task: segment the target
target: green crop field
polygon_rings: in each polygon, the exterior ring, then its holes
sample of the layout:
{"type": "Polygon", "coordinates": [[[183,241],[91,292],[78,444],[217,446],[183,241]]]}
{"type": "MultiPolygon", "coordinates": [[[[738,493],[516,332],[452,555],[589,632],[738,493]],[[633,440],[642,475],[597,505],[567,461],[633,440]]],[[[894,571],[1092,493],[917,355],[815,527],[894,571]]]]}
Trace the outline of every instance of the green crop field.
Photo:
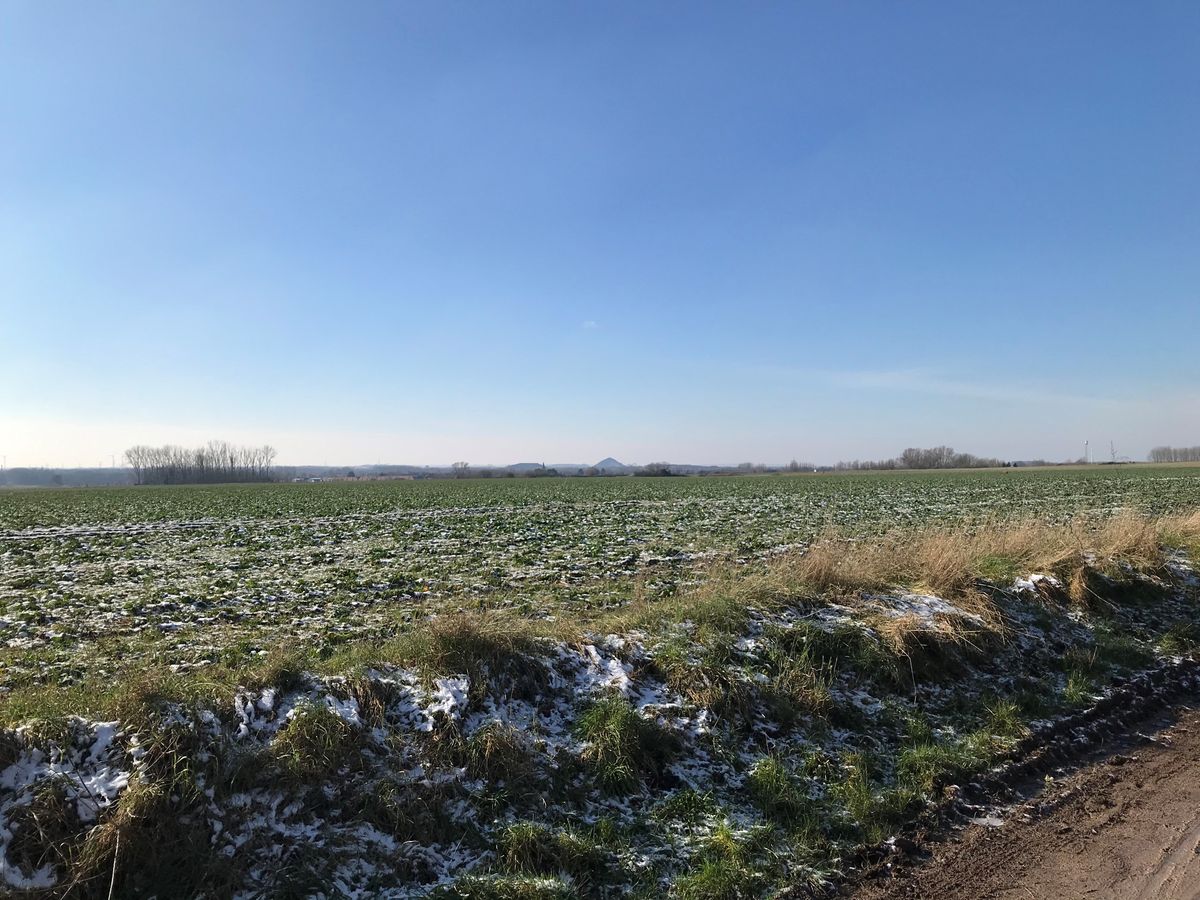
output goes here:
{"type": "Polygon", "coordinates": [[[1032,519],[1053,522],[1129,509],[1161,514],[1200,506],[1200,467],[1123,466],[1032,470],[689,478],[502,479],[0,491],[0,686],[36,680],[68,681],[131,655],[186,669],[234,647],[250,652],[288,639],[329,648],[378,634],[439,607],[515,607],[531,615],[586,616],[645,594],[661,595],[694,576],[697,565],[715,558],[749,559],[801,544],[831,529],[863,537],[919,526],[1032,519]]]}
{"type": "Polygon", "coordinates": [[[494,898],[671,897],[676,900],[824,896],[893,849],[888,839],[965,802],[960,789],[1046,741],[1087,742],[1081,723],[1142,696],[1128,688],[1190,677],[1189,657],[1200,648],[1200,467],[1129,466],[956,472],[692,478],[500,479],[0,492],[0,886],[39,900],[71,896],[494,898]]]}

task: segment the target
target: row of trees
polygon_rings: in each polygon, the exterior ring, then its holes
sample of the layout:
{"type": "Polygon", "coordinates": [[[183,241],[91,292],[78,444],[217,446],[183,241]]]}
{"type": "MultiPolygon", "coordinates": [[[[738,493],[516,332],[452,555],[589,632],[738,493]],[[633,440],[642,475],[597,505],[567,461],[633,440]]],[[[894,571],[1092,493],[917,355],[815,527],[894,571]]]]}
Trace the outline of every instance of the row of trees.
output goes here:
{"type": "Polygon", "coordinates": [[[272,464],[277,451],[268,445],[257,447],[245,447],[214,440],[204,446],[192,449],[171,445],[156,447],[141,445],[129,448],[124,457],[132,469],[135,484],[190,484],[270,481],[272,464]]]}
{"type": "Polygon", "coordinates": [[[897,457],[888,460],[839,462],[835,467],[839,470],[878,470],[976,468],[999,467],[1006,465],[1000,459],[979,457],[972,454],[956,452],[952,447],[939,446],[932,448],[907,448],[897,457]]]}
{"type": "Polygon", "coordinates": [[[1200,462],[1200,446],[1186,447],[1159,446],[1152,449],[1149,455],[1149,460],[1156,463],[1175,462],[1200,462]]]}

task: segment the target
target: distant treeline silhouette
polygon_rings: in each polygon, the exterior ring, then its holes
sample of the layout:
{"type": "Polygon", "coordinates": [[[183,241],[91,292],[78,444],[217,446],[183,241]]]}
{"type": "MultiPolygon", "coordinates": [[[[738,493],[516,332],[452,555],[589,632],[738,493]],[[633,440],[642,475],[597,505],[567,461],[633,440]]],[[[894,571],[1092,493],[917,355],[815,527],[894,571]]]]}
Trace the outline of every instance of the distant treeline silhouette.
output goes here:
{"type": "Polygon", "coordinates": [[[840,462],[834,467],[839,470],[875,470],[920,469],[975,468],[1000,467],[1007,464],[996,458],[977,457],[972,454],[955,452],[953,448],[945,446],[930,448],[908,448],[899,456],[888,460],[840,462]]]}
{"type": "Polygon", "coordinates": [[[1186,447],[1159,446],[1152,449],[1149,455],[1149,460],[1156,463],[1175,462],[1200,462],[1200,446],[1186,447]]]}
{"type": "Polygon", "coordinates": [[[277,451],[270,446],[250,447],[237,446],[223,441],[210,441],[207,445],[192,449],[171,445],[156,447],[141,445],[129,448],[124,455],[133,471],[135,484],[155,485],[248,482],[272,481],[271,466],[277,451]]]}

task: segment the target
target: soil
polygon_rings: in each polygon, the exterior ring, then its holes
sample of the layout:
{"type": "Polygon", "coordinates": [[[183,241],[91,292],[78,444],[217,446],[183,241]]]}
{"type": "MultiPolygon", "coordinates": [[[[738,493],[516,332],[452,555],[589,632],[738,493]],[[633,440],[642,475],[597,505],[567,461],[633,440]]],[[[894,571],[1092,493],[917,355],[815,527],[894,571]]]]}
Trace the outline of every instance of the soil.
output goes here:
{"type": "Polygon", "coordinates": [[[972,824],[944,841],[923,847],[931,856],[922,864],[917,847],[907,863],[893,863],[860,886],[852,895],[859,900],[909,900],[926,897],[941,900],[1108,898],[1115,900],[1181,900],[1200,897],[1200,705],[1194,700],[1165,719],[1114,746],[1072,773],[1058,773],[1038,794],[985,824],[972,824]]]}

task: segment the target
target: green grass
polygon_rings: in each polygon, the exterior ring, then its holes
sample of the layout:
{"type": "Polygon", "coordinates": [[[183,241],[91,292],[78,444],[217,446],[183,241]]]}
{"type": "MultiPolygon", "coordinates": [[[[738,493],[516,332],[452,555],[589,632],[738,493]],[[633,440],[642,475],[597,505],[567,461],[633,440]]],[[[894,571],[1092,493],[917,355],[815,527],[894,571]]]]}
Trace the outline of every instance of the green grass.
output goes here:
{"type": "Polygon", "coordinates": [[[764,757],[755,763],[748,774],[746,781],[747,789],[753,801],[767,819],[789,829],[811,831],[817,828],[820,807],[809,797],[806,785],[788,770],[782,761],[774,757],[764,757]]]}
{"type": "Polygon", "coordinates": [[[355,799],[357,808],[353,810],[358,817],[399,841],[452,843],[468,839],[473,831],[470,827],[454,819],[448,811],[450,804],[462,800],[463,791],[459,785],[452,783],[436,783],[421,781],[400,781],[393,777],[386,777],[365,786],[355,799]]]}
{"type": "Polygon", "coordinates": [[[966,743],[921,743],[902,749],[897,760],[897,775],[902,782],[928,795],[933,793],[937,786],[960,781],[980,770],[987,761],[975,754],[966,743]]]}
{"type": "Polygon", "coordinates": [[[698,866],[691,871],[677,878],[672,885],[671,896],[683,900],[735,900],[760,896],[766,883],[764,868],[770,866],[770,861],[761,859],[772,843],[775,833],[769,828],[759,828],[739,835],[726,823],[721,823],[712,833],[706,841],[698,866]]]}
{"type": "Polygon", "coordinates": [[[272,752],[283,770],[299,782],[331,778],[343,767],[356,765],[360,737],[354,728],[324,704],[305,702],[295,707],[289,720],[280,730],[272,745],[272,752]]]}
{"type": "Polygon", "coordinates": [[[720,807],[711,793],[697,791],[688,787],[674,792],[655,805],[650,812],[655,819],[665,822],[679,822],[692,827],[702,824],[719,813],[720,807]]]}
{"type": "Polygon", "coordinates": [[[497,839],[497,853],[501,865],[511,874],[553,875],[564,873],[570,876],[575,887],[582,892],[594,891],[610,878],[613,861],[611,855],[603,848],[577,833],[567,830],[557,830],[540,823],[522,822],[508,826],[497,839]]]}
{"type": "Polygon", "coordinates": [[[810,665],[823,667],[829,673],[846,672],[860,678],[891,684],[901,683],[903,679],[900,660],[861,626],[849,623],[835,625],[828,630],[812,623],[798,622],[792,628],[775,630],[771,635],[783,652],[793,659],[807,661],[810,665]]]}
{"type": "Polygon", "coordinates": [[[1003,738],[1016,739],[1026,735],[1028,730],[1020,704],[1012,700],[997,700],[988,707],[987,726],[989,732],[1003,738]]]}
{"type": "Polygon", "coordinates": [[[1085,707],[1093,702],[1096,691],[1096,686],[1092,678],[1083,671],[1072,671],[1068,673],[1066,682],[1062,692],[1062,700],[1067,706],[1076,708],[1085,707]]]}
{"type": "Polygon", "coordinates": [[[1095,633],[1096,647],[1096,656],[1098,663],[1117,671],[1133,670],[1143,668],[1152,662],[1154,655],[1150,648],[1130,634],[1112,630],[1108,628],[1098,628],[1095,633]]]}
{"type": "Polygon", "coordinates": [[[555,877],[516,875],[498,875],[494,876],[466,876],[459,879],[452,885],[435,890],[430,896],[439,900],[571,900],[577,895],[571,885],[555,877]]]}
{"type": "Polygon", "coordinates": [[[591,769],[600,785],[610,792],[629,792],[646,782],[654,782],[661,776],[666,765],[679,749],[679,739],[654,722],[642,717],[627,700],[615,695],[594,702],[580,714],[577,725],[578,736],[589,744],[582,753],[583,762],[591,769]]]}
{"type": "Polygon", "coordinates": [[[918,789],[905,784],[888,787],[876,781],[873,777],[871,760],[865,753],[851,752],[842,759],[840,778],[829,785],[829,794],[842,804],[850,821],[856,825],[866,843],[876,843],[897,832],[920,799],[918,789]]]}
{"type": "Polygon", "coordinates": [[[1183,656],[1194,654],[1200,647],[1200,625],[1189,622],[1172,625],[1157,641],[1157,647],[1163,654],[1183,656]]]}
{"type": "Polygon", "coordinates": [[[737,900],[750,895],[746,869],[734,861],[723,858],[711,858],[704,860],[696,870],[677,879],[674,884],[672,894],[679,900],[737,900]]]}
{"type": "Polygon", "coordinates": [[[1017,577],[1028,573],[1022,571],[1020,560],[1008,556],[997,554],[990,554],[978,560],[976,566],[979,577],[999,586],[1010,586],[1017,577]]]}

